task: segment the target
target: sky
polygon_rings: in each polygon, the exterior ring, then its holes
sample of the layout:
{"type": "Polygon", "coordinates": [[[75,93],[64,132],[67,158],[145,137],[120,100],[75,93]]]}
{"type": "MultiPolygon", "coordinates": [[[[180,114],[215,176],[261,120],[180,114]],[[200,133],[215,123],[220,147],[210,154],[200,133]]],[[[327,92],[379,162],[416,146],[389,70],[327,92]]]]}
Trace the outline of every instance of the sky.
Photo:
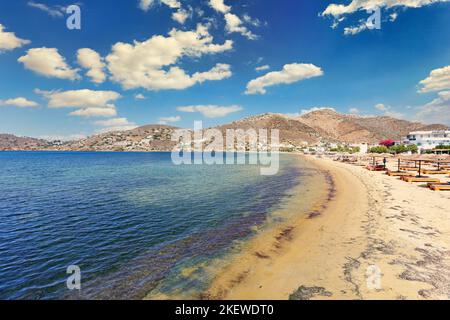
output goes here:
{"type": "Polygon", "coordinates": [[[0,132],[50,139],[74,139],[111,130],[126,130],[137,126],[156,123],[192,128],[194,121],[202,120],[205,127],[226,123],[250,116],[268,112],[296,115],[320,108],[333,108],[340,112],[357,114],[362,116],[387,115],[414,121],[450,124],[450,2],[446,0],[136,0],[119,1],[99,0],[64,1],[49,0],[0,1],[0,132]]]}

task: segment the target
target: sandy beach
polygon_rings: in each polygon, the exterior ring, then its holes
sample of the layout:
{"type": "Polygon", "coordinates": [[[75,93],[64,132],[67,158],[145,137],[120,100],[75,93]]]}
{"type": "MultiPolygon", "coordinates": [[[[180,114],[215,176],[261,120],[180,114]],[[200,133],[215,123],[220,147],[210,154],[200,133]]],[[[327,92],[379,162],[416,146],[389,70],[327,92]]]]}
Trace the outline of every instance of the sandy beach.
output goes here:
{"type": "MultiPolygon", "coordinates": [[[[210,288],[200,297],[206,299],[370,299],[450,299],[450,221],[449,216],[450,192],[434,192],[415,184],[409,184],[379,172],[370,172],[363,168],[329,160],[308,157],[307,161],[321,170],[328,181],[328,189],[321,196],[323,201],[304,213],[260,234],[248,242],[214,279],[210,288]]],[[[284,210],[299,210],[295,197],[284,210]]]]}

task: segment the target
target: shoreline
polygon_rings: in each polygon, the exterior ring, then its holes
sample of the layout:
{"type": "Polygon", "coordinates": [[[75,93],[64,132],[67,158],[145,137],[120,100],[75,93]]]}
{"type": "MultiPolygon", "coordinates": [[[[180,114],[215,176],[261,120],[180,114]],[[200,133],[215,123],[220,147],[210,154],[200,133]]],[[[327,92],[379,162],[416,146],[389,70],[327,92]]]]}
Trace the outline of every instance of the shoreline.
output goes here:
{"type": "Polygon", "coordinates": [[[256,236],[245,247],[214,279],[209,289],[201,295],[200,299],[241,300],[260,300],[355,299],[450,299],[450,223],[446,214],[450,198],[448,194],[436,193],[379,173],[369,172],[363,168],[316,158],[300,156],[331,176],[334,186],[334,196],[315,210],[313,215],[302,215],[296,219],[290,220],[288,224],[256,236]]]}

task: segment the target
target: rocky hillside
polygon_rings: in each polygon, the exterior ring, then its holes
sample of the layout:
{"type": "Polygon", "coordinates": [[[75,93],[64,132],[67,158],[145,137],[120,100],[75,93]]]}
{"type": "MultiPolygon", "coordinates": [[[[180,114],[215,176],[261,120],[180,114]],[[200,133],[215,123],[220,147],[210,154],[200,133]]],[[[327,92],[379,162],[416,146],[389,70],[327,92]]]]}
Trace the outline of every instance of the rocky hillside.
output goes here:
{"type": "Polygon", "coordinates": [[[172,133],[178,128],[164,125],[149,125],[126,131],[110,132],[92,136],[88,138],[64,144],[57,149],[61,150],[88,151],[92,150],[97,151],[171,151],[177,144],[171,141],[172,133]]]}
{"type": "Polygon", "coordinates": [[[246,130],[253,129],[257,130],[262,129],[266,129],[271,130],[275,129],[279,130],[280,143],[287,146],[297,146],[314,144],[320,141],[320,133],[312,127],[302,122],[284,115],[278,114],[265,114],[243,119],[232,123],[217,127],[217,128],[225,133],[227,129],[239,129],[246,130]]]}
{"type": "Polygon", "coordinates": [[[27,137],[19,137],[9,134],[0,134],[0,150],[7,150],[11,151],[18,150],[38,150],[47,147],[49,143],[44,140],[27,137]]]}
{"type": "MultiPolygon", "coordinates": [[[[366,142],[374,144],[385,139],[399,140],[406,136],[409,132],[417,130],[441,130],[449,128],[443,125],[429,125],[397,119],[390,117],[365,117],[342,114],[330,109],[322,109],[296,117],[290,117],[280,114],[265,114],[247,118],[217,127],[225,134],[227,129],[241,129],[245,130],[252,129],[278,129],[280,133],[280,143],[287,148],[314,145],[320,142],[362,143],[366,142]]],[[[60,144],[32,138],[21,138],[10,135],[0,135],[0,150],[62,150],[85,151],[171,151],[177,146],[176,142],[171,141],[172,135],[176,127],[161,125],[148,125],[131,130],[119,132],[110,132],[92,136],[85,139],[60,144]]]]}
{"type": "Polygon", "coordinates": [[[323,109],[318,111],[310,112],[295,119],[301,122],[312,127],[321,133],[323,139],[339,141],[349,143],[359,143],[363,142],[376,143],[385,139],[400,140],[412,131],[421,130],[443,130],[449,127],[442,125],[425,125],[421,123],[407,121],[385,116],[366,117],[342,114],[330,109],[323,109]]]}

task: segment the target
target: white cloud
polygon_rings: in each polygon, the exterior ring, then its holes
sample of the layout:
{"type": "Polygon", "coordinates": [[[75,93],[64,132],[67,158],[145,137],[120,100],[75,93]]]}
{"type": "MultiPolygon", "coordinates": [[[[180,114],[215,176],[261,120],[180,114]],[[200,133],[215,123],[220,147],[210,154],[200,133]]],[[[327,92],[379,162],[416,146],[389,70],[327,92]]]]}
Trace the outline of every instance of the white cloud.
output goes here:
{"type": "Polygon", "coordinates": [[[177,108],[178,111],[187,112],[191,113],[198,112],[207,118],[219,118],[227,116],[229,114],[241,111],[244,109],[241,107],[236,105],[228,106],[206,105],[197,105],[195,106],[181,106],[177,108]]]}
{"type": "Polygon", "coordinates": [[[375,104],[375,108],[380,111],[386,111],[390,109],[391,108],[381,103],[380,103],[376,105],[375,104]]]}
{"type": "Polygon", "coordinates": [[[159,124],[164,124],[164,125],[168,123],[173,123],[178,122],[182,119],[181,118],[180,116],[174,116],[170,117],[163,117],[159,118],[159,124]]]}
{"type": "Polygon", "coordinates": [[[90,77],[92,82],[97,84],[102,83],[106,80],[106,76],[104,72],[105,65],[101,56],[95,51],[91,49],[87,48],[83,48],[78,50],[77,55],[77,59],[79,64],[84,68],[88,69],[87,76],[90,77]]]}
{"type": "Polygon", "coordinates": [[[61,18],[64,17],[65,11],[65,7],[57,5],[58,6],[53,6],[51,7],[45,4],[39,3],[33,1],[29,1],[27,4],[31,7],[35,8],[47,13],[48,14],[53,17],[61,18]]]}
{"type": "Polygon", "coordinates": [[[94,122],[94,124],[101,126],[108,127],[127,126],[130,125],[136,125],[128,120],[127,118],[112,118],[114,119],[103,120],[99,120],[94,122]]]}
{"type": "Polygon", "coordinates": [[[72,69],[66,62],[64,57],[60,55],[56,48],[44,48],[34,48],[27,51],[27,54],[19,58],[18,61],[24,64],[25,68],[47,77],[53,77],[63,79],[67,79],[74,80],[79,79],[78,69],[72,69]]]}
{"type": "Polygon", "coordinates": [[[209,0],[209,5],[216,11],[224,15],[224,18],[226,23],[225,28],[228,33],[239,33],[249,39],[254,40],[258,39],[258,36],[252,33],[244,24],[244,22],[251,25],[255,27],[260,27],[261,23],[258,19],[254,19],[246,14],[243,16],[243,20],[235,14],[231,13],[232,7],[225,4],[223,0],[209,0]]]}
{"type": "Polygon", "coordinates": [[[247,87],[246,94],[266,94],[266,87],[282,84],[289,84],[314,77],[320,76],[324,75],[322,69],[312,64],[304,64],[294,63],[285,65],[281,71],[270,72],[263,76],[253,80],[248,83],[247,87]]]}
{"type": "Polygon", "coordinates": [[[334,111],[334,112],[337,111],[333,108],[329,107],[312,107],[314,108],[306,109],[302,109],[300,113],[303,115],[313,112],[325,110],[334,111]]]}
{"type": "Polygon", "coordinates": [[[0,100],[0,106],[10,106],[22,108],[30,108],[37,107],[38,105],[38,103],[29,100],[23,97],[19,97],[17,98],[10,99],[4,100],[0,100]]]}
{"type": "Polygon", "coordinates": [[[140,94],[135,94],[134,97],[136,100],[145,100],[146,98],[143,94],[139,93],[140,94]]]}
{"type": "Polygon", "coordinates": [[[36,93],[40,94],[49,100],[48,105],[49,108],[77,108],[79,109],[68,114],[72,116],[89,117],[113,117],[117,115],[117,111],[115,105],[110,103],[122,97],[117,92],[111,91],[97,91],[86,89],[74,90],[59,92],[61,91],[46,91],[36,90],[36,93]]]}
{"type": "Polygon", "coordinates": [[[268,65],[265,65],[261,66],[257,67],[256,66],[255,71],[259,72],[261,71],[265,71],[270,69],[270,66],[268,65]]]}
{"type": "Polygon", "coordinates": [[[231,76],[229,65],[219,64],[208,72],[196,72],[191,76],[180,67],[175,65],[181,58],[186,57],[198,58],[206,54],[216,54],[232,49],[233,42],[229,40],[222,44],[213,44],[213,38],[204,25],[198,25],[196,31],[183,31],[172,29],[167,37],[156,35],[143,42],[136,41],[132,44],[119,42],[114,45],[112,51],[106,58],[111,75],[113,80],[121,84],[125,89],[144,88],[148,90],[185,89],[205,80],[220,80],[231,76]]]}
{"type": "Polygon", "coordinates": [[[4,51],[11,50],[21,47],[24,45],[28,44],[31,42],[28,40],[22,39],[17,37],[14,32],[8,32],[4,31],[5,27],[1,24],[0,25],[0,52],[4,51]]]}
{"type": "Polygon", "coordinates": [[[92,107],[103,108],[111,108],[115,106],[110,103],[120,98],[122,96],[118,93],[113,91],[97,91],[86,89],[80,90],[58,91],[46,91],[36,90],[35,92],[42,95],[49,100],[48,106],[51,108],[88,108],[92,107]]]}
{"type": "Polygon", "coordinates": [[[194,82],[202,83],[208,80],[211,81],[216,81],[228,78],[232,76],[231,67],[230,65],[226,64],[218,64],[210,70],[206,72],[195,73],[192,77],[192,80],[194,80],[194,82]]]}
{"type": "Polygon", "coordinates": [[[230,33],[239,33],[251,40],[255,40],[259,38],[244,26],[242,21],[237,15],[230,13],[226,13],[224,17],[225,17],[226,25],[226,30],[230,33]]]}
{"type": "Polygon", "coordinates": [[[121,131],[125,131],[132,130],[138,127],[135,123],[130,121],[126,118],[112,118],[114,119],[105,120],[101,120],[94,122],[94,124],[99,126],[106,127],[98,131],[100,133],[112,132],[121,131]]]}
{"type": "Polygon", "coordinates": [[[217,11],[224,14],[229,13],[231,9],[231,7],[226,5],[224,2],[224,0],[210,0],[209,3],[212,8],[217,11]]]}
{"type": "Polygon", "coordinates": [[[154,4],[154,0],[140,0],[139,3],[139,8],[144,11],[148,11],[152,6],[154,4]]]}
{"type": "Polygon", "coordinates": [[[348,5],[342,4],[332,4],[328,5],[322,15],[331,15],[337,17],[348,14],[354,13],[361,10],[371,10],[377,7],[393,8],[395,7],[418,8],[439,2],[446,2],[449,0],[352,0],[348,5]]]}
{"type": "Polygon", "coordinates": [[[73,116],[88,117],[86,118],[95,117],[113,117],[117,115],[117,112],[115,107],[91,107],[87,108],[83,108],[69,113],[69,115],[73,116]]]}
{"type": "Polygon", "coordinates": [[[360,113],[360,110],[357,108],[350,108],[349,111],[350,114],[355,114],[355,115],[360,113]]]}
{"type": "Polygon", "coordinates": [[[347,35],[354,35],[359,33],[369,28],[367,26],[365,23],[363,23],[358,26],[349,27],[345,27],[344,30],[344,34],[347,35]]]}
{"type": "MultiPolygon", "coordinates": [[[[387,11],[391,11],[397,8],[418,8],[440,2],[448,2],[448,0],[351,0],[351,2],[347,4],[337,4],[333,3],[328,5],[325,10],[320,14],[323,16],[332,16],[335,20],[332,26],[336,27],[339,22],[343,21],[345,16],[353,14],[362,11],[372,10],[378,7],[387,11]]],[[[355,34],[368,28],[361,24],[359,27],[351,27],[345,28],[347,34],[355,34]]],[[[390,14],[390,21],[395,21],[398,15],[396,12],[390,14]]]]}
{"type": "Polygon", "coordinates": [[[419,107],[418,113],[416,115],[417,120],[422,121],[426,123],[444,123],[450,126],[450,91],[443,91],[438,93],[438,97],[429,103],[423,106],[419,107]]]}
{"type": "Polygon", "coordinates": [[[423,93],[432,92],[450,89],[450,65],[442,68],[436,69],[431,71],[430,75],[424,80],[420,81],[419,85],[421,86],[419,92],[423,93]]]}
{"type": "Polygon", "coordinates": [[[386,105],[382,103],[381,103],[374,105],[374,108],[384,113],[381,115],[385,116],[400,119],[404,119],[405,117],[405,115],[403,113],[393,110],[391,106],[386,105]]]}
{"type": "Polygon", "coordinates": [[[172,19],[177,22],[181,24],[184,24],[188,18],[192,15],[192,12],[184,9],[182,9],[181,8],[172,14],[172,19]]]}

